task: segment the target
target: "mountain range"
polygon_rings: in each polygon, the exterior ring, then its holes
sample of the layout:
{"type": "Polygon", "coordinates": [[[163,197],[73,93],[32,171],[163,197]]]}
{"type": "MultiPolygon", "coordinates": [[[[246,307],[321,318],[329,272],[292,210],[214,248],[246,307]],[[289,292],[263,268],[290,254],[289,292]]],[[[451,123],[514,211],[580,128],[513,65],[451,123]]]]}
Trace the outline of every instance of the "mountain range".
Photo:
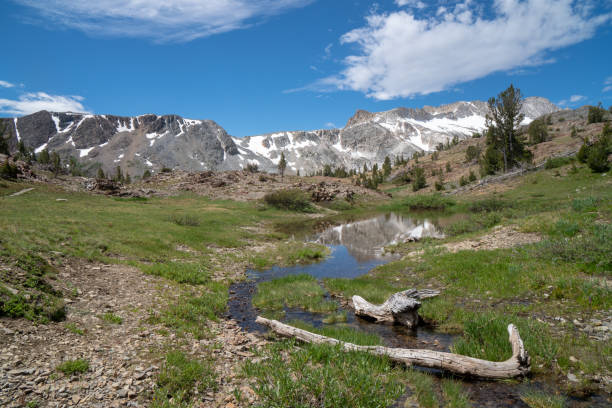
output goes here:
{"type": "MultiPolygon", "coordinates": [[[[5,118],[0,120],[9,136],[9,147],[15,150],[19,141],[38,152],[46,148],[59,153],[64,158],[75,156],[91,174],[100,166],[106,172],[113,171],[118,166],[133,175],[138,176],[148,169],[152,172],[160,171],[164,167],[192,171],[215,170],[239,170],[250,164],[257,164],[260,170],[275,172],[282,151],[287,159],[287,172],[306,174],[319,170],[326,164],[356,169],[382,163],[386,157],[409,157],[416,152],[434,150],[439,143],[445,143],[455,137],[462,139],[484,130],[488,106],[484,101],[455,102],[437,107],[426,106],[421,109],[401,108],[375,113],[358,110],[342,129],[327,129],[308,131],[286,131],[239,138],[230,136],[221,126],[211,120],[193,120],[174,115],[159,115],[150,114],[133,117],[42,111],[18,118],[5,118]]],[[[529,97],[523,101],[524,125],[541,116],[561,110],[544,97],[529,97]]]]}

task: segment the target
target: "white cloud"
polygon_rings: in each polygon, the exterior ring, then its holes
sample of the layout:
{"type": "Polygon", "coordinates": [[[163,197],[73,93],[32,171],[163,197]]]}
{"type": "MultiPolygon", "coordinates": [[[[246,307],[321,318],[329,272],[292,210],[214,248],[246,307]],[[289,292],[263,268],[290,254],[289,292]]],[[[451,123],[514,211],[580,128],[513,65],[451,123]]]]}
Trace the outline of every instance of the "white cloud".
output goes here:
{"type": "Polygon", "coordinates": [[[395,3],[399,6],[405,6],[414,7],[420,9],[426,8],[426,4],[424,2],[417,0],[395,0],[395,3]]]}
{"type": "Polygon", "coordinates": [[[587,97],[583,95],[571,95],[568,99],[564,99],[558,102],[557,105],[564,107],[575,105],[578,103],[587,99],[587,97]]]}
{"type": "Polygon", "coordinates": [[[15,86],[15,85],[11,83],[6,81],[0,80],[0,87],[9,88],[11,88],[15,86]]]}
{"type": "Polygon", "coordinates": [[[604,82],[604,87],[602,91],[603,92],[607,92],[612,91],[612,76],[611,76],[607,78],[606,79],[604,82]]]}
{"type": "Polygon", "coordinates": [[[42,16],[67,27],[79,29],[89,34],[152,38],[159,41],[186,41],[246,27],[260,18],[281,13],[289,9],[307,5],[315,0],[107,0],[85,1],[63,0],[13,0],[19,3],[37,10],[42,16]]]}
{"type": "MultiPolygon", "coordinates": [[[[367,17],[367,25],[344,34],[341,39],[342,44],[356,44],[362,53],[349,56],[344,61],[346,68],[338,75],[321,80],[315,85],[320,88],[331,87],[360,91],[374,98],[384,100],[437,92],[451,88],[455,85],[483,77],[492,73],[551,62],[545,52],[580,42],[593,36],[598,27],[611,20],[612,14],[590,15],[591,10],[571,0],[495,0],[492,4],[492,13],[484,13],[481,5],[470,0],[466,0],[447,9],[441,8],[428,17],[417,17],[408,10],[374,14],[367,17]]],[[[413,1],[398,0],[397,4],[409,4],[413,1]]]]}
{"type": "Polygon", "coordinates": [[[583,100],[586,99],[586,96],[582,95],[572,95],[570,98],[570,102],[575,103],[583,100]]]}
{"type": "Polygon", "coordinates": [[[325,122],[325,127],[328,128],[336,128],[336,125],[332,122],[327,122],[326,124],[325,122]]]}
{"type": "Polygon", "coordinates": [[[73,112],[87,112],[81,102],[85,99],[80,96],[73,96],[51,95],[44,92],[38,92],[34,93],[27,93],[19,96],[18,100],[0,99],[0,112],[19,116],[29,114],[43,110],[58,112],[72,111],[73,112]]]}

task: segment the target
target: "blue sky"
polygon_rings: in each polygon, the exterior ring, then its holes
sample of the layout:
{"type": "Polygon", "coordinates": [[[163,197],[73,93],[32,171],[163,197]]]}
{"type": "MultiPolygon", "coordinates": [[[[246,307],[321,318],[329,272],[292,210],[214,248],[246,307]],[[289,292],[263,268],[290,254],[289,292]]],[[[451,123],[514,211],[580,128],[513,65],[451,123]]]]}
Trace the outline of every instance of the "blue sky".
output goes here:
{"type": "Polygon", "coordinates": [[[348,0],[146,0],[98,0],[94,3],[70,0],[4,0],[0,5],[0,35],[4,42],[0,65],[0,116],[18,116],[42,109],[87,111],[102,114],[130,115],[175,113],[190,118],[215,120],[232,135],[241,136],[284,130],[311,129],[343,126],[356,109],[380,111],[402,106],[411,107],[449,103],[459,100],[486,100],[513,83],[527,96],[543,96],[567,108],[602,101],[607,108],[612,102],[612,0],[501,0],[481,2],[473,0],[450,1],[386,0],[375,2],[348,0]]]}

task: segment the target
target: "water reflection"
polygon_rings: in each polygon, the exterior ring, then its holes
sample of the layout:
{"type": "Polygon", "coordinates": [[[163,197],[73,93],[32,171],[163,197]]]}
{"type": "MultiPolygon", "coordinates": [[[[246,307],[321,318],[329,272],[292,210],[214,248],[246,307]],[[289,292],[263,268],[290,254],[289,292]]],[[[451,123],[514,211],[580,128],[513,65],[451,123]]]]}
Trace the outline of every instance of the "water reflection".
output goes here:
{"type": "Polygon", "coordinates": [[[440,238],[444,236],[435,224],[425,219],[418,220],[391,213],[364,220],[347,223],[329,228],[315,235],[310,236],[309,240],[327,245],[332,250],[331,255],[322,262],[306,265],[299,265],[288,267],[273,267],[265,271],[247,271],[248,275],[258,281],[263,281],[283,277],[288,275],[309,274],[319,279],[328,278],[354,278],[365,274],[375,267],[393,260],[397,256],[390,254],[384,254],[382,249],[386,246],[403,242],[409,239],[420,239],[426,237],[440,238]]]}
{"type": "Polygon", "coordinates": [[[388,213],[369,219],[345,224],[327,229],[311,239],[316,242],[333,246],[343,246],[358,263],[373,261],[382,257],[382,251],[385,246],[396,244],[411,239],[420,239],[426,237],[443,238],[443,234],[436,225],[428,220],[417,220],[392,213],[388,213]]]}

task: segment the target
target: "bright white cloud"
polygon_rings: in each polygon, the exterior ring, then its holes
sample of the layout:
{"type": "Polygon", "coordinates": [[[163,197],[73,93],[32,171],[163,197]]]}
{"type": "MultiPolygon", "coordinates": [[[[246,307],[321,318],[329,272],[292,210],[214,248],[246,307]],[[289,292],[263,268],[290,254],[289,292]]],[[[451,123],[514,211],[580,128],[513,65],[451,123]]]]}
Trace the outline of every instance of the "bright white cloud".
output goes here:
{"type": "MultiPolygon", "coordinates": [[[[492,6],[493,13],[483,18],[482,6],[470,0],[466,0],[449,8],[438,9],[434,16],[418,17],[407,9],[389,13],[375,13],[367,17],[367,26],[349,32],[342,36],[341,42],[345,44],[355,44],[361,49],[361,54],[348,56],[344,62],[346,67],[339,75],[321,80],[316,86],[361,91],[374,98],[383,100],[431,93],[449,89],[454,85],[483,77],[492,73],[551,62],[545,52],[580,42],[593,36],[597,28],[611,20],[612,14],[590,15],[591,9],[572,0],[495,0],[492,6]]],[[[397,4],[410,4],[415,2],[407,0],[396,0],[397,4]]]]}
{"type": "Polygon", "coordinates": [[[63,0],[13,0],[19,3],[37,10],[45,17],[65,26],[78,29],[94,35],[126,36],[152,38],[159,41],[186,41],[246,27],[257,19],[281,13],[289,9],[307,5],[315,0],[107,0],[85,1],[63,0]]]}
{"type": "Polygon", "coordinates": [[[20,116],[29,114],[43,110],[58,112],[66,112],[66,111],[87,113],[81,102],[85,99],[80,96],[70,96],[52,95],[42,92],[35,93],[27,93],[22,95],[16,100],[4,99],[0,99],[0,112],[20,116]]]}
{"type": "Polygon", "coordinates": [[[0,87],[9,88],[11,88],[15,86],[15,85],[11,83],[6,81],[0,80],[0,87]]]}

